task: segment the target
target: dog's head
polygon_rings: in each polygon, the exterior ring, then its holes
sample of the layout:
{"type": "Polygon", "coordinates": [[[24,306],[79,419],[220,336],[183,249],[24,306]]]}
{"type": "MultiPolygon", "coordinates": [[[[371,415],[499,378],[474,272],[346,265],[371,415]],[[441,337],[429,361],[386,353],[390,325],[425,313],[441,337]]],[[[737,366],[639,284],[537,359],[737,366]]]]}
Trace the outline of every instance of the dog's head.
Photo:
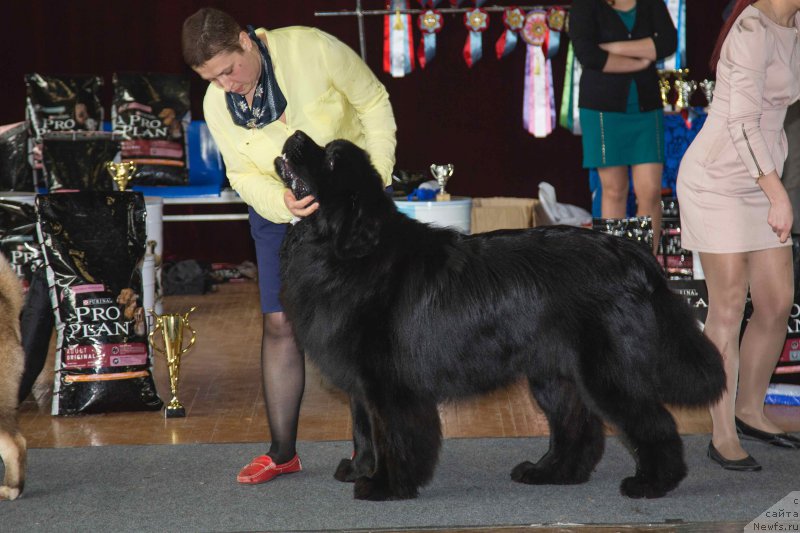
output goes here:
{"type": "Polygon", "coordinates": [[[324,236],[332,239],[338,254],[343,257],[359,257],[367,254],[377,242],[381,215],[392,209],[391,201],[384,191],[383,182],[371,163],[368,154],[358,146],[346,140],[335,140],[322,147],[301,131],[297,131],[286,141],[282,155],[275,159],[275,167],[280,177],[298,199],[310,194],[315,197],[320,206],[317,212],[311,215],[324,236]]]}

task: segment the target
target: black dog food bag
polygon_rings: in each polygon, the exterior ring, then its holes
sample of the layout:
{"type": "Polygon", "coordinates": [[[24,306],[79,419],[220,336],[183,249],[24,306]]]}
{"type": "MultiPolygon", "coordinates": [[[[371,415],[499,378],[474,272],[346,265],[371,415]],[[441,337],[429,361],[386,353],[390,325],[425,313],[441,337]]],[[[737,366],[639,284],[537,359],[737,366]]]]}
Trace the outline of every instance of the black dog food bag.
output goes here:
{"type": "Polygon", "coordinates": [[[0,126],[0,190],[7,191],[34,191],[32,170],[28,158],[28,128],[25,122],[15,124],[0,126]]]}
{"type": "Polygon", "coordinates": [[[28,395],[45,364],[49,349],[49,344],[54,324],[53,312],[50,303],[46,277],[39,245],[36,236],[36,213],[32,203],[0,199],[0,249],[9,261],[22,284],[25,292],[25,298],[20,320],[23,351],[25,355],[25,363],[19,391],[19,402],[23,401],[28,395]]]}
{"type": "Polygon", "coordinates": [[[112,107],[112,118],[113,130],[122,140],[122,160],[137,163],[134,185],[186,185],[188,181],[187,144],[186,133],[190,120],[189,79],[185,76],[176,74],[140,73],[115,73],[113,77],[114,93],[112,107]]]}
{"type": "Polygon", "coordinates": [[[94,75],[84,76],[60,76],[32,73],[24,75],[27,89],[26,108],[26,118],[30,126],[31,134],[29,145],[29,155],[36,185],[45,188],[42,173],[42,139],[46,133],[57,132],[93,131],[101,129],[104,115],[98,92],[103,84],[102,78],[94,75]]]}
{"type": "Polygon", "coordinates": [[[102,132],[80,134],[45,134],[43,142],[43,163],[45,179],[49,191],[66,190],[83,190],[112,191],[114,183],[105,166],[107,162],[114,161],[120,151],[120,142],[114,139],[112,133],[102,132]]]}
{"type": "Polygon", "coordinates": [[[151,359],[148,347],[145,311],[141,305],[142,283],[140,268],[145,252],[145,203],[141,193],[82,191],[37,196],[38,229],[47,270],[51,301],[55,311],[57,339],[52,414],[59,415],[116,411],[159,410],[163,404],[156,392],[151,370],[151,359]]]}

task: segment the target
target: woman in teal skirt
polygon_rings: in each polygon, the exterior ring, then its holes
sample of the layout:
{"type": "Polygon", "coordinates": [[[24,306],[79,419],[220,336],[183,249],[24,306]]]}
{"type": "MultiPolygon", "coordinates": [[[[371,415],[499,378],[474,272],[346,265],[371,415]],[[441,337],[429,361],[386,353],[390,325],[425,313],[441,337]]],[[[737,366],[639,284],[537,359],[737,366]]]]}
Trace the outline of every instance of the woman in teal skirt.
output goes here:
{"type": "Polygon", "coordinates": [[[663,106],[660,95],[655,62],[673,53],[677,45],[677,33],[663,0],[574,0],[570,14],[570,34],[576,56],[582,67],[579,96],[580,118],[583,140],[583,168],[597,168],[602,188],[601,208],[603,218],[625,218],[630,167],[632,171],[638,216],[652,216],[654,232],[654,253],[657,249],[661,222],[661,188],[664,152],[663,141],[663,106]]]}

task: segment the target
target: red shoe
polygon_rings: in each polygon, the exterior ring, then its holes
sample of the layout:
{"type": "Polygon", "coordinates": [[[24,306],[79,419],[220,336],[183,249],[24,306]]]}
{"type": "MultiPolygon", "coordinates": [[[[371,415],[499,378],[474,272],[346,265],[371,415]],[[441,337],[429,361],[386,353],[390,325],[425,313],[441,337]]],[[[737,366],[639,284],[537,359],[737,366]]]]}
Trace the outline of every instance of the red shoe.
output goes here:
{"type": "Polygon", "coordinates": [[[302,471],[302,466],[297,454],[290,461],[277,465],[268,455],[263,455],[255,458],[246,466],[241,470],[237,476],[237,482],[244,484],[258,484],[268,482],[279,475],[302,471]]]}

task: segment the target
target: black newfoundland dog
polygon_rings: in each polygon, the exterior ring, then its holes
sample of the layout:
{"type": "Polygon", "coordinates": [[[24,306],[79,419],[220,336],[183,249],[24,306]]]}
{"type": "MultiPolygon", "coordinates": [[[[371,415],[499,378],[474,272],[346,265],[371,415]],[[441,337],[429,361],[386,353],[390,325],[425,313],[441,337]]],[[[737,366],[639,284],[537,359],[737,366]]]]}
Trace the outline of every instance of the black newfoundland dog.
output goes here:
{"type": "Polygon", "coordinates": [[[724,373],[719,353],[701,333],[686,303],[669,289],[658,263],[642,244],[585,229],[556,226],[468,235],[420,223],[398,212],[364,150],[342,139],[321,147],[300,131],[285,143],[285,154],[274,161],[281,177],[300,196],[310,192],[320,204],[318,210],[292,227],[282,249],[283,304],[299,345],[331,381],[350,395],[353,419],[355,455],[341,462],[334,476],[341,481],[355,481],[355,498],[371,500],[413,499],[433,475],[442,440],[437,403],[487,392],[524,377],[550,425],[550,450],[536,462],[523,461],[510,472],[513,480],[529,484],[574,484],[586,482],[604,452],[604,419],[618,428],[636,458],[636,474],[623,480],[619,490],[628,497],[660,497],[676,487],[686,474],[681,438],[664,403],[699,407],[717,400],[724,388],[724,373]]]}

